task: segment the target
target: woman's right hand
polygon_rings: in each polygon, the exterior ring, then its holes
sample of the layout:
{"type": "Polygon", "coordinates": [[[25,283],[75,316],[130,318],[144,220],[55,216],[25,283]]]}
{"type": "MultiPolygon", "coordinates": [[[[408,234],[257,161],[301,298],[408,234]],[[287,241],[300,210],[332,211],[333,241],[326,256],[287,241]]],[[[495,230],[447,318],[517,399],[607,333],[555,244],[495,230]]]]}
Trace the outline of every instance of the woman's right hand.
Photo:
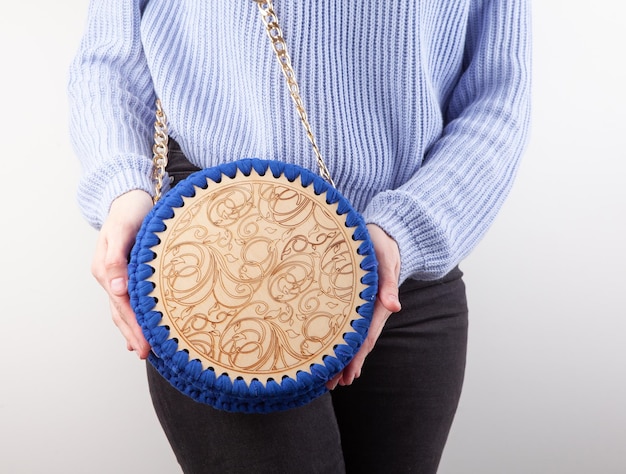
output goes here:
{"type": "Polygon", "coordinates": [[[112,203],[109,214],[100,231],[92,264],[92,273],[100,284],[107,292],[109,297],[112,319],[127,341],[127,350],[136,352],[141,359],[146,359],[150,351],[150,347],[144,336],[131,307],[128,292],[128,256],[133,245],[137,234],[144,218],[153,206],[152,197],[147,193],[140,190],[134,190],[120,196],[112,203]]]}

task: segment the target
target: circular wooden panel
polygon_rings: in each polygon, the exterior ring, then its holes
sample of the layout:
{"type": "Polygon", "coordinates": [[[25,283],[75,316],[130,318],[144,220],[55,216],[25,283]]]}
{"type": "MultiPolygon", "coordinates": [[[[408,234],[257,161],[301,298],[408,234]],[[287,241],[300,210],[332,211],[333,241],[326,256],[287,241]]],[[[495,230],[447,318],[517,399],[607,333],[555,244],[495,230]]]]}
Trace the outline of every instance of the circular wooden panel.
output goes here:
{"type": "Polygon", "coordinates": [[[360,266],[362,257],[357,254],[359,243],[352,238],[353,229],[346,226],[346,216],[337,214],[337,205],[326,204],[325,193],[316,195],[312,185],[304,187],[299,179],[291,182],[283,176],[276,178],[269,172],[262,176],[252,170],[249,177],[238,172],[234,178],[224,177],[220,183],[209,182],[207,189],[198,188],[195,198],[183,198],[185,205],[174,210],[174,218],[164,220],[166,231],[156,233],[161,243],[152,248],[158,257],[151,264],[156,271],[149,280],[156,286],[151,295],[157,299],[155,310],[163,314],[161,324],[169,327],[171,338],[177,338],[179,349],[188,351],[190,360],[199,359],[204,369],[213,368],[218,375],[224,373],[233,379],[240,377],[249,382],[255,378],[264,383],[269,379],[279,380],[285,375],[295,378],[298,370],[308,370],[313,363],[323,364],[324,354],[333,355],[333,347],[344,342],[343,335],[351,330],[350,321],[360,318],[356,309],[364,302],[359,295],[365,286],[360,282],[365,272],[360,266]]]}

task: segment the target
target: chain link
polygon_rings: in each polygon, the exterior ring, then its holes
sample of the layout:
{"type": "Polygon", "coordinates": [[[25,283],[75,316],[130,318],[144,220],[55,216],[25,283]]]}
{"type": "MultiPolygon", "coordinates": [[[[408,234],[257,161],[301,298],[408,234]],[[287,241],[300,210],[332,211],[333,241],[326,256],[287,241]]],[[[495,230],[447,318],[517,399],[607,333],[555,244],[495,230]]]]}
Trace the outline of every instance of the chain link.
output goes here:
{"type": "Polygon", "coordinates": [[[161,101],[157,98],[156,105],[156,117],[154,126],[155,132],[154,131],[153,158],[153,178],[155,189],[155,195],[152,202],[156,203],[161,198],[166,167],[168,162],[168,138],[167,120],[164,112],[162,108],[161,101]]]}
{"type": "Polygon", "coordinates": [[[265,25],[266,32],[271,42],[274,51],[278,59],[281,70],[286,80],[289,93],[296,107],[297,112],[306,132],[308,138],[311,143],[317,162],[320,173],[320,175],[335,187],[329,171],[323,159],[315,138],[312,131],[300,92],[299,86],[291,61],[283,34],[278,22],[278,18],[274,10],[273,4],[271,0],[253,0],[257,5],[260,11],[262,20],[265,25]]]}
{"type": "MultiPolygon", "coordinates": [[[[316,158],[320,174],[328,182],[335,187],[329,171],[323,159],[310,125],[301,95],[300,90],[287,48],[286,43],[271,0],[252,0],[258,6],[265,29],[277,58],[283,75],[286,81],[289,93],[295,105],[299,117],[304,127],[307,137],[311,144],[316,158]]],[[[155,185],[155,192],[154,201],[155,203],[161,198],[166,165],[167,167],[168,139],[167,120],[162,108],[160,100],[156,99],[156,114],[153,153],[153,178],[155,185]]]]}

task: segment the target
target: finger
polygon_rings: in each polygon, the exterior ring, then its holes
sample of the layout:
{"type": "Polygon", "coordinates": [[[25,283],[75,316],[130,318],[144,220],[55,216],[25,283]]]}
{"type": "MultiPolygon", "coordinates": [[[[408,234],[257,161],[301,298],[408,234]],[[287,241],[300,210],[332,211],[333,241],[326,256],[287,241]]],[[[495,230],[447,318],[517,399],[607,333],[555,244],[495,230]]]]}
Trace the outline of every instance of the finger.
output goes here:
{"type": "Polygon", "coordinates": [[[326,387],[328,390],[332,390],[336,388],[336,387],[339,383],[342,377],[343,371],[336,375],[330,380],[326,383],[326,387]]]}
{"type": "Polygon", "coordinates": [[[382,260],[378,270],[379,276],[379,288],[369,329],[368,334],[361,347],[351,362],[343,370],[342,377],[338,380],[338,384],[343,385],[351,385],[356,378],[360,377],[363,365],[367,356],[373,349],[388,319],[393,312],[400,311],[401,305],[399,301],[397,284],[398,278],[399,266],[395,264],[393,259],[382,260]]]}
{"type": "Polygon", "coordinates": [[[368,334],[361,347],[350,363],[344,368],[341,379],[338,382],[339,385],[348,385],[352,384],[354,380],[360,377],[365,360],[367,356],[373,349],[384,327],[387,320],[391,314],[382,304],[380,301],[376,301],[373,316],[369,327],[368,334]]]}
{"type": "Polygon", "coordinates": [[[345,386],[349,386],[360,376],[362,367],[365,360],[364,356],[362,357],[358,355],[351,362],[344,370],[341,379],[338,380],[338,385],[345,386]]]}
{"type": "Polygon", "coordinates": [[[380,262],[378,271],[379,283],[377,299],[387,311],[394,313],[400,311],[401,306],[399,299],[398,281],[399,269],[394,262],[384,261],[384,260],[380,262]]]}
{"type": "Polygon", "coordinates": [[[344,369],[341,378],[337,381],[338,385],[344,386],[348,386],[352,384],[356,379],[360,377],[365,360],[366,357],[369,352],[367,350],[363,350],[358,352],[353,359],[344,369]]]}
{"type": "Polygon", "coordinates": [[[91,268],[92,274],[109,295],[111,316],[114,322],[126,340],[128,350],[137,352],[140,358],[146,358],[149,351],[149,346],[137,324],[128,299],[127,290],[126,262],[121,259],[119,263],[112,264],[116,259],[110,256],[115,250],[111,251],[106,236],[106,232],[101,232],[98,239],[91,268]]]}
{"type": "Polygon", "coordinates": [[[128,280],[127,255],[132,244],[127,241],[120,239],[108,244],[104,263],[106,279],[108,282],[108,291],[113,308],[112,314],[116,324],[132,348],[138,355],[142,359],[146,358],[149,352],[149,345],[145,338],[141,329],[136,320],[136,316],[130,304],[130,300],[128,294],[128,280]]]}
{"type": "Polygon", "coordinates": [[[141,329],[134,316],[131,308],[132,318],[128,318],[123,315],[127,314],[126,304],[121,302],[117,299],[111,298],[110,303],[111,313],[113,321],[126,340],[128,351],[135,351],[140,359],[144,359],[148,356],[150,349],[149,343],[146,340],[141,329]]]}
{"type": "Polygon", "coordinates": [[[136,336],[129,325],[126,321],[121,315],[119,308],[119,304],[112,299],[111,298],[110,302],[110,310],[113,322],[122,334],[131,350],[135,350],[135,346],[137,346],[136,336]]]}
{"type": "Polygon", "coordinates": [[[328,382],[326,386],[329,390],[333,390],[338,385],[344,386],[351,385],[356,379],[360,377],[365,360],[367,356],[373,349],[377,340],[380,336],[387,320],[392,313],[385,308],[381,301],[377,299],[367,336],[359,350],[350,362],[341,372],[328,382]]]}
{"type": "Polygon", "coordinates": [[[398,297],[398,282],[400,271],[400,259],[399,248],[395,240],[390,237],[386,232],[376,225],[369,223],[367,227],[373,244],[378,263],[378,288],[377,301],[380,301],[387,310],[393,312],[399,311],[401,306],[398,297]]]}

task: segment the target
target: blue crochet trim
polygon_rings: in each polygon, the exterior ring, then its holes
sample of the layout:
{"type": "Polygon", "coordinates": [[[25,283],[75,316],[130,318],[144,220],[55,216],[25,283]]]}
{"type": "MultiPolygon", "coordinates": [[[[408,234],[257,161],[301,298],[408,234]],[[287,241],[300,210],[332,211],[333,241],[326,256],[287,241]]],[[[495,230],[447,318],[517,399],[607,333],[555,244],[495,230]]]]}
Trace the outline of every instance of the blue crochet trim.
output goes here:
{"type": "Polygon", "coordinates": [[[366,338],[373,312],[378,282],[376,257],[363,219],[340,193],[326,181],[310,171],[295,165],[275,161],[256,159],[244,159],[195,172],[171,189],[155,206],[146,217],[136,239],[129,265],[129,292],[131,304],[146,338],[153,348],[148,361],[177,389],[195,400],[226,411],[257,413],[264,413],[294,408],[305,404],[327,391],[325,384],[343,369],[355,355],[366,338]],[[178,349],[177,341],[170,339],[169,329],[159,325],[162,318],[161,312],[153,311],[157,301],[149,295],[153,289],[153,284],[147,280],[154,272],[150,262],[156,257],[151,248],[160,242],[156,234],[165,230],[164,220],[174,217],[174,209],[183,206],[183,197],[194,197],[197,188],[207,189],[210,182],[220,183],[224,175],[233,179],[239,170],[247,177],[253,169],[262,176],[269,171],[276,177],[283,175],[290,181],[300,180],[303,186],[313,185],[314,192],[319,195],[325,193],[327,204],[338,204],[338,213],[346,216],[346,225],[354,228],[353,239],[361,242],[357,252],[363,257],[361,268],[366,272],[361,281],[366,287],[359,296],[365,301],[356,311],[362,317],[352,322],[353,331],[344,335],[345,344],[335,346],[334,356],[326,356],[322,364],[311,364],[310,373],[299,371],[295,379],[287,376],[280,380],[269,380],[265,385],[254,378],[250,384],[239,378],[234,380],[225,374],[217,375],[212,368],[203,370],[200,360],[189,360],[188,352],[178,349]]]}

